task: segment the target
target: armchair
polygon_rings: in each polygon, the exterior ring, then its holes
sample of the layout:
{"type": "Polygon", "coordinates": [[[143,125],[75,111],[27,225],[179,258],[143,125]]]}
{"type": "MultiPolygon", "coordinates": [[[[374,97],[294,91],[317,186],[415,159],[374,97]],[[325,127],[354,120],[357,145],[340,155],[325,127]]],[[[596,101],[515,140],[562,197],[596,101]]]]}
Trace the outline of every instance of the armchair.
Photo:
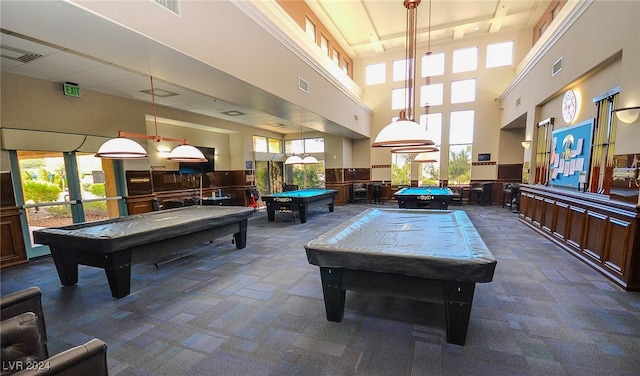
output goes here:
{"type": "Polygon", "coordinates": [[[108,374],[106,350],[106,344],[98,339],[93,339],[82,345],[74,347],[63,352],[50,357],[47,348],[47,340],[44,316],[41,303],[41,292],[36,286],[25,290],[0,298],[1,313],[0,334],[2,367],[0,371],[1,376],[12,375],[20,376],[29,375],[63,375],[67,376],[94,375],[99,376],[108,374]]]}
{"type": "Polygon", "coordinates": [[[368,190],[366,184],[362,183],[354,183],[353,186],[353,202],[356,202],[360,200],[364,202],[367,202],[368,198],[368,190]]]}

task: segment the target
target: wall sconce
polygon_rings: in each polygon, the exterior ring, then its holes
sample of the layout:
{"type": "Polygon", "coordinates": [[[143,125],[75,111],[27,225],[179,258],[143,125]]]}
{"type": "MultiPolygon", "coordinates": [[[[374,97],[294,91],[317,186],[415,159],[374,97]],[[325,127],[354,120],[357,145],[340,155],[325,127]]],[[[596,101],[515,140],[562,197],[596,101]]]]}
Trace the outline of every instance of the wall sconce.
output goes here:
{"type": "Polygon", "coordinates": [[[628,107],[617,109],[612,110],[616,115],[619,120],[625,123],[633,123],[637,120],[640,115],[640,106],[635,106],[633,107],[628,107]]]}
{"type": "Polygon", "coordinates": [[[526,149],[530,148],[531,144],[531,141],[527,140],[524,140],[520,142],[522,147],[526,149]]]}

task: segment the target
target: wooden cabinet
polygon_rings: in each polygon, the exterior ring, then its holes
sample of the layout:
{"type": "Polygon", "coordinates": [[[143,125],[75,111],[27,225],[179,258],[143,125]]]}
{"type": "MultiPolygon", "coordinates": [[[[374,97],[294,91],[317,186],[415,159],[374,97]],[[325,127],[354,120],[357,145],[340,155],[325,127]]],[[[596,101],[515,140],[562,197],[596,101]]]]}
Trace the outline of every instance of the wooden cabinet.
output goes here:
{"type": "Polygon", "coordinates": [[[534,185],[522,185],[521,191],[520,220],[547,237],[572,254],[627,290],[640,292],[640,207],[630,203],[612,200],[607,196],[534,185]]]}
{"type": "Polygon", "coordinates": [[[21,223],[21,210],[16,204],[11,175],[8,171],[0,173],[0,184],[1,188],[0,201],[0,267],[12,266],[27,262],[26,248],[25,246],[21,223]]]}

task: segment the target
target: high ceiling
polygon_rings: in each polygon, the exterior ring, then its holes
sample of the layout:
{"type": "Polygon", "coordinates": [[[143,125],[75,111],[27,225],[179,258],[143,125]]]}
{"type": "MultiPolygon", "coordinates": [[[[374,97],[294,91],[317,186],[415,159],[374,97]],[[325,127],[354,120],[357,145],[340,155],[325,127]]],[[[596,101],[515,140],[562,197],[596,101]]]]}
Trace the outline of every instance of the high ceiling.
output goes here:
{"type": "MultiPolygon", "coordinates": [[[[505,30],[531,29],[538,22],[551,1],[505,0],[420,0],[417,9],[418,20],[417,43],[426,42],[430,33],[432,43],[444,43],[465,38],[474,38],[505,30]]],[[[308,5],[351,56],[365,56],[401,47],[404,48],[406,29],[406,10],[402,0],[305,0],[308,5]]]]}
{"type": "MultiPolygon", "coordinates": [[[[88,55],[71,52],[59,44],[48,43],[44,40],[31,37],[46,28],[47,40],[58,40],[56,24],[65,18],[65,14],[54,14],[61,6],[50,6],[39,15],[42,20],[49,20],[50,25],[35,21],[39,9],[22,5],[34,2],[4,0],[0,3],[2,20],[1,48],[1,70],[53,82],[74,82],[86,89],[137,100],[151,102],[151,96],[142,92],[150,89],[150,76],[88,55]],[[30,61],[28,52],[42,56],[30,61]],[[32,17],[32,22],[22,22],[32,17]]],[[[514,30],[533,27],[551,1],[499,0],[475,0],[469,1],[435,0],[431,3],[427,0],[423,0],[418,9],[418,41],[426,41],[430,18],[432,44],[477,37],[502,30],[514,30]]],[[[309,6],[353,59],[394,49],[404,48],[406,10],[400,0],[305,0],[309,6]]],[[[155,89],[178,94],[164,98],[157,96],[155,101],[159,104],[285,134],[294,134],[300,131],[299,124],[291,124],[291,116],[314,123],[323,122],[317,115],[272,95],[243,85],[234,85],[232,90],[241,92],[230,93],[228,97],[211,97],[169,80],[155,80],[155,89]],[[233,98],[250,95],[263,97],[247,103],[269,100],[286,111],[277,114],[261,112],[237,102],[233,98]]],[[[339,136],[359,138],[356,133],[325,120],[324,132],[339,136]]],[[[179,56],[174,62],[167,61],[180,67],[179,56]]],[[[113,33],[121,32],[114,24],[113,33]]]]}

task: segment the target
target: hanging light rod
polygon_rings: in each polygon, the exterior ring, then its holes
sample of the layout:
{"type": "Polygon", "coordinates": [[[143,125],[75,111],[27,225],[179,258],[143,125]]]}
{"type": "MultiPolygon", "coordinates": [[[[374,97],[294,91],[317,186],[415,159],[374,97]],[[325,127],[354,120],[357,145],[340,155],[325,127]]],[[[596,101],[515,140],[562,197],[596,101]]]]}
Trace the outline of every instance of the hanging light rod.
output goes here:
{"type": "Polygon", "coordinates": [[[140,134],[118,131],[118,137],[110,140],[102,144],[96,155],[97,157],[111,159],[141,159],[148,158],[148,154],[144,148],[131,138],[152,140],[155,142],[159,142],[163,141],[180,143],[181,144],[170,152],[167,159],[176,162],[208,162],[200,150],[190,145],[187,139],[182,139],[163,137],[158,134],[155,97],[155,92],[152,75],[150,76],[151,84],[151,90],[153,109],[155,135],[140,134]]]}
{"type": "Polygon", "coordinates": [[[406,25],[407,29],[406,36],[406,50],[405,109],[400,111],[398,120],[387,125],[380,131],[371,146],[374,147],[397,147],[433,145],[433,141],[429,140],[427,132],[421,125],[415,122],[415,111],[414,107],[415,97],[415,58],[417,26],[417,8],[422,0],[404,0],[403,4],[407,11],[406,25]]]}

